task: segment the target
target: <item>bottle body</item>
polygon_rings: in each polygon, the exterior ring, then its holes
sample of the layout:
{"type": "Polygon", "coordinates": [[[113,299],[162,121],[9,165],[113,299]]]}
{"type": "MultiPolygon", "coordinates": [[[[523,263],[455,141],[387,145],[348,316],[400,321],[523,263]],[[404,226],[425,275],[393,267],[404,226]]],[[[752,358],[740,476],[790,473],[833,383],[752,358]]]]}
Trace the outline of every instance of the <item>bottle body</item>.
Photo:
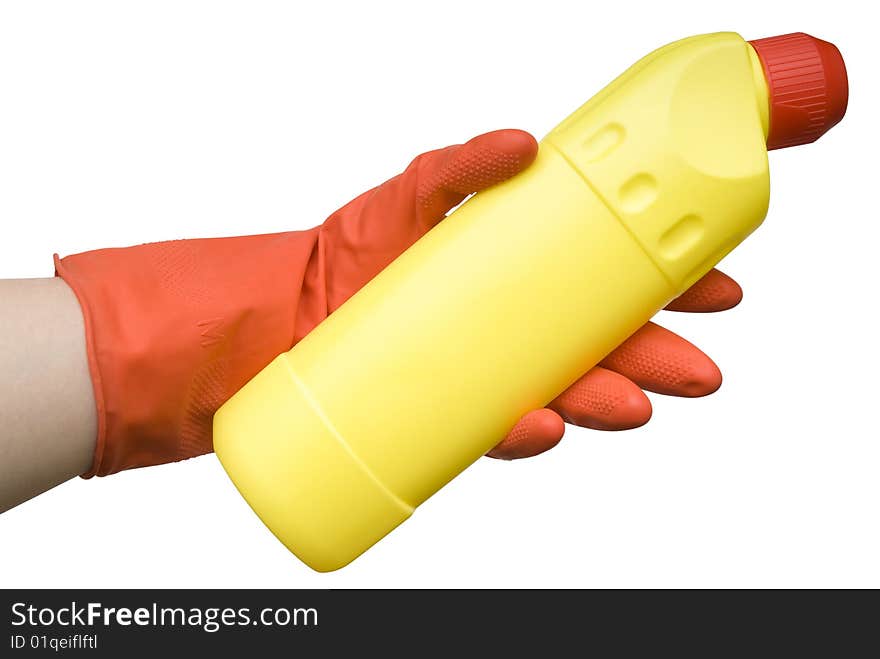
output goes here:
{"type": "Polygon", "coordinates": [[[498,442],[522,415],[549,402],[721,259],[763,220],[768,201],[766,88],[753,50],[739,35],[724,33],[687,39],[650,54],[558,126],[541,143],[536,162],[522,174],[472,198],[409,249],[298,344],[276,360],[223,406],[215,418],[215,450],[235,483],[268,526],[298,556],[317,570],[335,569],[349,562],[409,515],[413,509],[498,442]]]}

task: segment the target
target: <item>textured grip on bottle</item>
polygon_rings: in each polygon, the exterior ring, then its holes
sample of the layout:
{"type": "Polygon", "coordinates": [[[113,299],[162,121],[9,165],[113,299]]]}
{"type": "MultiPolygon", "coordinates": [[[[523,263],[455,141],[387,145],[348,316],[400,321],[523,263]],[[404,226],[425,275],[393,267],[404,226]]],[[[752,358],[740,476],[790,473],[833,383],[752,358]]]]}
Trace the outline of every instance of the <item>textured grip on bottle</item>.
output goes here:
{"type": "Polygon", "coordinates": [[[543,140],[558,149],[644,249],[678,295],[683,292],[759,225],[766,213],[769,196],[769,175],[764,132],[756,98],[756,80],[751,49],[739,34],[721,33],[682,41],[659,57],[649,56],[574,113],[543,140]]]}

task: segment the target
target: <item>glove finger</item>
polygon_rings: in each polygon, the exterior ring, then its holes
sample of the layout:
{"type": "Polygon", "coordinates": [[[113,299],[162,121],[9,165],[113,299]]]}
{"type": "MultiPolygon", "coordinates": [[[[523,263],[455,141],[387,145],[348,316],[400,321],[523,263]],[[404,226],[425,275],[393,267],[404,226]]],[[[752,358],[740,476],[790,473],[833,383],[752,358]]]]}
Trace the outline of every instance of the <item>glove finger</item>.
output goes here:
{"type": "Polygon", "coordinates": [[[708,356],[695,346],[676,334],[650,321],[605,358],[600,365],[627,377],[643,389],[663,394],[687,397],[697,397],[707,395],[717,390],[722,382],[721,373],[717,366],[708,356]]]}
{"type": "Polygon", "coordinates": [[[558,413],[564,421],[583,427],[599,430],[624,430],[638,427],[646,423],[650,419],[652,412],[651,404],[644,392],[632,381],[616,372],[600,367],[595,367],[589,371],[547,406],[558,413]]]}
{"type": "Polygon", "coordinates": [[[418,177],[416,196],[420,222],[430,227],[438,222],[467,196],[508,179],[523,170],[535,160],[538,146],[533,136],[521,130],[505,129],[483,134],[472,139],[464,144],[425,154],[414,162],[418,177]]]}
{"type": "Polygon", "coordinates": [[[525,414],[504,439],[486,455],[494,458],[511,460],[535,456],[552,448],[558,444],[564,433],[564,423],[561,417],[550,409],[544,408],[525,414]]]}
{"type": "Polygon", "coordinates": [[[717,269],[712,269],[680,296],[668,304],[665,308],[672,311],[701,313],[723,311],[734,307],[742,300],[743,294],[742,290],[738,283],[730,277],[717,269]]]}

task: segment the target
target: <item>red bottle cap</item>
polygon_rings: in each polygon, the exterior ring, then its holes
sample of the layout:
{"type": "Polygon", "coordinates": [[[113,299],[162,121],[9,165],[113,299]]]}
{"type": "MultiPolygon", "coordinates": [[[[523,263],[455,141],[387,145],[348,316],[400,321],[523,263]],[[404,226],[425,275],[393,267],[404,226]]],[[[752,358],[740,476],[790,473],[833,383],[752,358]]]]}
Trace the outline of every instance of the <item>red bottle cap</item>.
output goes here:
{"type": "Polygon", "coordinates": [[[809,143],[816,140],[842,119],[846,110],[848,99],[848,84],[845,64],[839,50],[832,44],[803,33],[794,33],[750,41],[762,63],[769,89],[769,133],[767,143],[768,150],[809,143]]]}

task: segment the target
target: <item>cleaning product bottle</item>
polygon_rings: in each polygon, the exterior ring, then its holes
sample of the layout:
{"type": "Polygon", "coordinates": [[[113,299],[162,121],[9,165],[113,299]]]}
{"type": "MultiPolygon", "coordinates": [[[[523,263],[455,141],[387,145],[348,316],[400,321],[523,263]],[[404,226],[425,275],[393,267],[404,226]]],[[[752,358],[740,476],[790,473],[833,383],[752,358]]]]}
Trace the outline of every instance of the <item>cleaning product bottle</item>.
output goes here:
{"type": "Polygon", "coordinates": [[[847,80],[842,58],[834,45],[800,33],[749,42],[731,32],[682,39],[646,56],[543,138],[535,164],[514,178],[473,197],[422,238],[287,353],[280,355],[218,411],[214,420],[214,447],[227,472],[254,510],[285,545],[310,566],[323,572],[344,566],[407,518],[416,507],[502,439],[523,414],[545,405],[715,265],[762,222],[769,204],[768,149],[812,142],[842,118],[847,102],[847,80]]]}

